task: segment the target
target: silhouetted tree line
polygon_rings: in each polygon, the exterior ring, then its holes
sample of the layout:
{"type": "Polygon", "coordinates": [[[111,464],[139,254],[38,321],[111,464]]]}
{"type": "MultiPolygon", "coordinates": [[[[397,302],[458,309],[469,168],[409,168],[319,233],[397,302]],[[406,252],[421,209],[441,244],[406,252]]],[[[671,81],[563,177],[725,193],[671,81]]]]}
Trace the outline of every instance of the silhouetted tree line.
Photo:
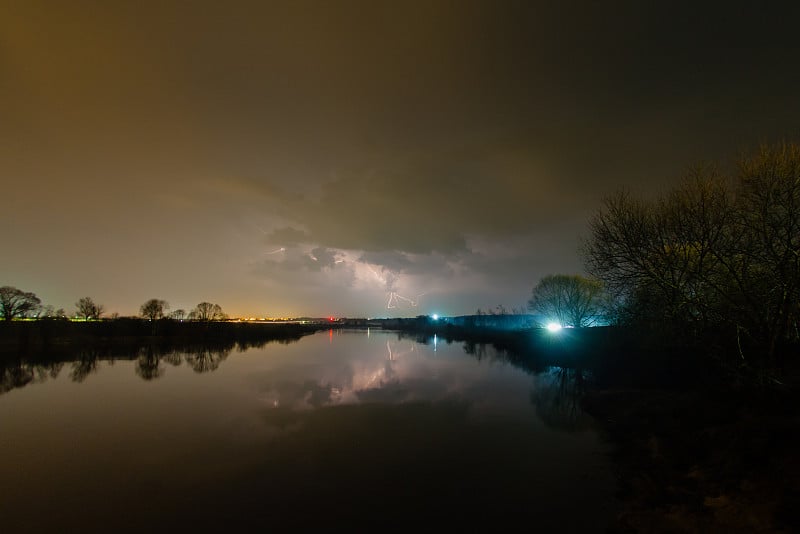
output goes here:
{"type": "Polygon", "coordinates": [[[178,321],[163,318],[155,321],[133,318],[119,318],[115,320],[82,322],[58,320],[46,320],[5,322],[0,329],[0,360],[8,355],[58,352],[62,349],[91,348],[127,350],[149,345],[186,347],[194,343],[206,344],[225,343],[245,346],[275,340],[296,340],[321,328],[317,325],[307,324],[277,324],[261,323],[178,321]]]}
{"type": "MultiPolygon", "coordinates": [[[[0,290],[0,317],[5,321],[10,321],[16,318],[23,319],[66,319],[68,314],[62,309],[55,310],[52,305],[44,305],[36,294],[32,292],[26,292],[11,286],[2,286],[0,290]]],[[[229,319],[220,305],[204,301],[200,303],[188,313],[182,308],[169,313],[170,305],[166,300],[153,298],[148,300],[139,307],[140,316],[151,321],[167,318],[181,321],[185,320],[202,321],[220,321],[229,319]]],[[[105,306],[96,302],[90,297],[82,297],[75,304],[75,317],[85,320],[99,320],[105,312],[105,306]]],[[[114,314],[112,318],[117,319],[118,315],[114,314]]]]}
{"type": "Polygon", "coordinates": [[[640,200],[623,191],[611,196],[590,223],[590,234],[583,251],[589,272],[601,281],[613,297],[620,323],[662,332],[669,338],[709,350],[724,361],[749,368],[780,370],[798,351],[800,316],[800,144],[784,143],[766,147],[739,160],[735,172],[725,173],[715,166],[701,166],[690,171],[679,186],[652,201],[640,200]]]}

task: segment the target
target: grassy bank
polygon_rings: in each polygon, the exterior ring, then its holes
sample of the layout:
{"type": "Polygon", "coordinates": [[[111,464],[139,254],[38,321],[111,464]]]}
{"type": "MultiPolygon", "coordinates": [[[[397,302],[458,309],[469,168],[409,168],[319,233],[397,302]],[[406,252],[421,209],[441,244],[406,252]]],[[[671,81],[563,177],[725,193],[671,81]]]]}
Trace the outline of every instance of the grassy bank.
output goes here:
{"type": "Polygon", "coordinates": [[[795,388],[712,387],[683,389],[647,389],[595,388],[584,397],[582,407],[597,420],[615,448],[613,459],[618,478],[621,507],[613,532],[800,532],[800,456],[800,396],[795,388]]]}

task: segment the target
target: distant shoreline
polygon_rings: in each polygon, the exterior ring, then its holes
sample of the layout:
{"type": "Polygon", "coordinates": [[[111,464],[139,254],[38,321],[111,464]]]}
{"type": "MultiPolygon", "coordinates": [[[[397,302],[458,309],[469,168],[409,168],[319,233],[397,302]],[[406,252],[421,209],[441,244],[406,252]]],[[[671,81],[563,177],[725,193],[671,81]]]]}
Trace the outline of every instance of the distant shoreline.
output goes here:
{"type": "Polygon", "coordinates": [[[233,343],[252,344],[263,342],[285,340],[290,341],[326,328],[320,324],[276,323],[178,321],[166,319],[155,321],[143,319],[112,319],[99,321],[77,322],[62,320],[18,321],[0,323],[0,355],[15,355],[23,356],[31,354],[64,351],[86,348],[128,348],[146,345],[171,345],[233,343]]]}

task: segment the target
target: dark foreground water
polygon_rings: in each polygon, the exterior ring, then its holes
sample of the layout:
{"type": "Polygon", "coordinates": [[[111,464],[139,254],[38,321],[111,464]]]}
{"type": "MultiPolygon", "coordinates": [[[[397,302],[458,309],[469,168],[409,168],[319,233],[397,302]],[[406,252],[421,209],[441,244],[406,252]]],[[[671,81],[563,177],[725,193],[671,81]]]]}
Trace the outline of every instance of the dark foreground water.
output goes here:
{"type": "Polygon", "coordinates": [[[163,355],[144,354],[136,360],[92,360],[31,365],[16,371],[33,377],[24,387],[8,387],[0,397],[0,532],[83,532],[228,530],[245,531],[279,531],[329,527],[360,531],[421,529],[505,529],[515,525],[532,532],[602,532],[612,517],[614,486],[605,448],[589,419],[578,410],[574,372],[557,368],[534,376],[510,364],[489,347],[465,348],[434,341],[423,344],[387,332],[345,331],[320,333],[288,345],[273,344],[243,352],[198,351],[163,355]]]}

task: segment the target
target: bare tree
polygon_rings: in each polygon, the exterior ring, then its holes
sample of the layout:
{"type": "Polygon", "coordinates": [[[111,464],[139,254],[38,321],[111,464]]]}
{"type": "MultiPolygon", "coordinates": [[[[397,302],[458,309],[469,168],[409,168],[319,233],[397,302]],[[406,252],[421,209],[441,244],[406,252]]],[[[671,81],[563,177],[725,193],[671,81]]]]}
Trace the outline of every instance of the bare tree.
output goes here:
{"type": "Polygon", "coordinates": [[[175,310],[169,314],[169,318],[174,320],[178,320],[181,321],[185,319],[187,315],[185,310],[183,309],[177,309],[175,310]]]}
{"type": "Polygon", "coordinates": [[[105,311],[104,306],[96,303],[89,297],[83,297],[76,302],[76,306],[78,315],[86,320],[93,319],[99,319],[104,312],[105,311]]]}
{"type": "Polygon", "coordinates": [[[785,142],[774,146],[762,146],[754,156],[742,158],[739,163],[740,185],[738,209],[741,214],[739,233],[744,236],[745,245],[743,253],[747,255],[747,280],[752,290],[749,302],[759,304],[755,316],[762,320],[758,326],[767,339],[769,356],[773,357],[777,344],[783,340],[798,340],[800,325],[800,145],[785,142]]]}
{"type": "Polygon", "coordinates": [[[776,146],[762,147],[756,154],[740,158],[737,175],[725,177],[714,167],[699,167],[689,173],[680,186],[652,202],[637,201],[624,192],[609,198],[591,221],[590,236],[583,250],[589,272],[603,281],[618,298],[630,318],[664,321],[699,334],[714,329],[735,332],[740,354],[744,358],[740,335],[750,339],[753,350],[774,364],[779,345],[787,355],[786,343],[798,342],[800,334],[800,144],[783,143],[776,146]]]}
{"type": "Polygon", "coordinates": [[[708,320],[719,299],[729,298],[720,288],[720,273],[724,268],[723,258],[732,245],[730,227],[735,217],[726,183],[713,167],[701,167],[692,171],[678,188],[653,203],[636,200],[624,191],[607,199],[604,208],[590,222],[591,237],[583,249],[589,272],[603,281],[611,294],[633,306],[637,301],[642,312],[657,311],[657,319],[692,320],[708,320]]]}
{"type": "Polygon", "coordinates": [[[5,321],[10,321],[15,317],[24,317],[29,313],[38,310],[41,304],[41,300],[32,292],[24,292],[14,287],[8,286],[0,287],[0,313],[5,321]]]}
{"type": "Polygon", "coordinates": [[[162,318],[164,315],[165,311],[169,309],[169,305],[165,300],[155,299],[150,299],[140,307],[140,314],[144,317],[152,321],[162,318]]]}
{"type": "Polygon", "coordinates": [[[221,320],[227,318],[218,304],[214,304],[207,302],[201,302],[195,307],[189,315],[189,318],[202,321],[210,321],[221,320]]]}
{"type": "Polygon", "coordinates": [[[582,327],[595,325],[601,312],[602,294],[602,286],[600,282],[577,275],[548,275],[541,279],[532,292],[532,296],[528,303],[528,308],[553,320],[557,320],[562,326],[569,326],[582,327]]]}

